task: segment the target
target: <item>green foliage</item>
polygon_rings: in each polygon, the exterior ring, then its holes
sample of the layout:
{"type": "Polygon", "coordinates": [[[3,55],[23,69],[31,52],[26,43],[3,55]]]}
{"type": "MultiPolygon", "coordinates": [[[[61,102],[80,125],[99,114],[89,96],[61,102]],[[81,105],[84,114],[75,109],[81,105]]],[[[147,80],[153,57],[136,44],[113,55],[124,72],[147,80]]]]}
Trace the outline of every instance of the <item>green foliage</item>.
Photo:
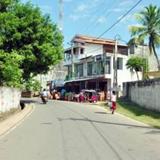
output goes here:
{"type": "Polygon", "coordinates": [[[22,57],[15,52],[11,52],[13,53],[10,55],[0,50],[0,85],[14,87],[19,87],[21,86],[22,78],[22,71],[19,67],[22,61],[22,57]]]}
{"type": "MultiPolygon", "coordinates": [[[[58,28],[51,20],[49,16],[43,15],[38,7],[34,7],[31,3],[22,4],[17,0],[1,0],[0,3],[0,50],[4,52],[7,57],[12,56],[13,52],[21,57],[21,63],[15,64],[14,70],[18,72],[13,75],[20,76],[20,72],[22,74],[22,78],[26,81],[30,79],[30,75],[34,76],[40,73],[46,73],[52,65],[56,64],[60,60],[62,59],[63,48],[62,46],[63,38],[58,28]]],[[[3,72],[7,72],[12,69],[8,66],[12,61],[7,63],[7,59],[1,59],[2,63],[6,63],[5,69],[3,72]]],[[[1,78],[8,78],[6,75],[1,78]]],[[[2,68],[0,68],[0,71],[2,74],[2,68]]],[[[7,81],[4,79],[0,81],[7,81]]],[[[20,83],[19,79],[18,80],[20,83]]]]}
{"type": "Polygon", "coordinates": [[[5,12],[9,9],[16,3],[20,0],[1,0],[0,3],[0,12],[5,12]]]}
{"type": "Polygon", "coordinates": [[[144,42],[145,38],[148,38],[149,48],[150,48],[150,52],[154,54],[157,60],[157,64],[158,64],[160,70],[159,58],[158,60],[158,58],[155,47],[160,47],[160,34],[159,36],[160,30],[160,7],[155,6],[153,5],[149,5],[149,6],[144,8],[140,13],[136,15],[136,18],[140,25],[132,26],[129,28],[131,32],[132,39],[130,42],[130,43],[135,41],[136,42],[140,43],[140,44],[144,42]]]}
{"type": "MultiPolygon", "coordinates": [[[[148,64],[147,59],[141,57],[133,56],[135,57],[131,57],[130,60],[129,58],[126,64],[127,68],[131,70],[136,72],[136,73],[139,71],[143,71],[141,72],[146,73],[148,70],[148,64]]],[[[137,75],[138,80],[139,79],[138,74],[137,75]]]]}
{"type": "Polygon", "coordinates": [[[40,91],[41,89],[41,85],[39,81],[38,80],[34,80],[33,92],[34,91],[40,91]]]}
{"type": "Polygon", "coordinates": [[[147,66],[146,65],[146,59],[144,58],[133,56],[135,57],[130,57],[132,58],[128,59],[126,66],[128,66],[126,67],[132,70],[138,71],[142,71],[142,69],[143,67],[146,71],[147,66]]]}
{"type": "Polygon", "coordinates": [[[24,86],[26,91],[40,91],[41,87],[40,82],[39,81],[32,78],[31,78],[26,81],[24,86]]]}

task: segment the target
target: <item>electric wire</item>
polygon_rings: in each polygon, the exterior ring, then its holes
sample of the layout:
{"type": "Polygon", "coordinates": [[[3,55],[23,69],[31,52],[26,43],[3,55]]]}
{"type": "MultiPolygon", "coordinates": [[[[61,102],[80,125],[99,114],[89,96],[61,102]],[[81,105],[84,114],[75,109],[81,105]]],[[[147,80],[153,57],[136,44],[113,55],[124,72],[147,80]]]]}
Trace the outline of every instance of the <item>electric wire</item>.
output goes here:
{"type": "MultiPolygon", "coordinates": [[[[96,38],[97,40],[100,39],[103,35],[109,31],[115,26],[123,19],[137,6],[139,5],[142,0],[139,0],[136,4],[129,9],[126,13],[121,16],[121,18],[120,18],[115,22],[101,34],[96,38]]],[[[96,51],[100,50],[102,46],[101,47],[97,47],[97,48],[88,52],[88,54],[89,54],[96,51]]]]}
{"type": "MultiPolygon", "coordinates": [[[[98,15],[98,16],[94,17],[94,19],[93,19],[94,21],[88,25],[87,26],[82,32],[87,32],[89,30],[89,28],[95,26],[96,28],[97,24],[98,24],[98,20],[100,18],[100,15],[98,15]],[[91,24],[93,24],[92,26],[91,24]]],[[[103,9],[101,14],[104,14],[104,17],[107,18],[111,14],[111,9],[113,9],[114,6],[115,6],[115,4],[117,4],[117,3],[112,3],[112,6],[110,7],[110,11],[109,12],[107,12],[108,11],[108,6],[103,9]],[[107,13],[106,13],[107,12],[107,13]]],[[[116,1],[115,1],[116,2],[116,1]]],[[[95,12],[96,13],[96,12],[95,12]]]]}
{"type": "MultiPolygon", "coordinates": [[[[99,7],[100,9],[103,4],[103,7],[106,0],[103,0],[98,6],[97,5],[95,10],[90,12],[87,10],[87,12],[91,15],[92,15],[96,14],[99,9],[99,7]]],[[[81,25],[77,28],[81,30],[86,30],[86,27],[87,29],[90,25],[91,24],[87,25],[87,28],[86,25],[83,25],[85,24],[81,22],[81,25]]],[[[90,17],[90,16],[89,15],[89,17],[90,17]]],[[[92,18],[92,17],[91,16],[91,18],[92,18]]],[[[77,31],[78,31],[78,30],[77,29],[77,31]]]]}
{"type": "Polygon", "coordinates": [[[137,6],[139,5],[142,0],[140,0],[132,7],[124,14],[114,23],[101,34],[97,37],[97,39],[101,38],[103,35],[109,31],[115,26],[123,19],[137,6]]]}
{"type": "MultiPolygon", "coordinates": [[[[139,0],[136,4],[129,9],[126,13],[121,16],[121,18],[120,18],[115,22],[108,28],[96,38],[98,40],[99,39],[105,34],[109,31],[115,26],[123,19],[136,7],[139,5],[142,0],[139,0]]],[[[101,45],[100,47],[96,47],[98,48],[92,50],[86,53],[90,54],[96,51],[99,51],[102,47],[101,45]]]]}

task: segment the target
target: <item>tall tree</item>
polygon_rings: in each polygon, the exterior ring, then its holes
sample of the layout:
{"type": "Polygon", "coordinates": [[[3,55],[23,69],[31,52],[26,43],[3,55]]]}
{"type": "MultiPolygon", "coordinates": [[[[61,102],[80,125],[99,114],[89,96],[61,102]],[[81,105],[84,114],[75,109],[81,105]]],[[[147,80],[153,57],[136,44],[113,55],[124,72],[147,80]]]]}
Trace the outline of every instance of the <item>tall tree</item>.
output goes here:
{"type": "Polygon", "coordinates": [[[157,60],[158,68],[160,71],[160,65],[158,56],[156,52],[156,47],[160,47],[160,8],[157,8],[159,7],[152,5],[148,5],[150,6],[146,7],[140,12],[136,16],[137,21],[141,24],[137,26],[131,26],[130,28],[132,39],[133,40],[137,39],[136,41],[140,43],[143,43],[146,37],[148,38],[148,41],[151,55],[153,53],[155,56],[157,60]]]}
{"type": "Polygon", "coordinates": [[[22,75],[23,79],[28,80],[32,74],[34,76],[40,73],[45,73],[49,70],[50,66],[52,66],[62,59],[63,48],[62,46],[63,38],[56,24],[53,23],[48,15],[43,15],[38,7],[35,7],[30,3],[23,4],[18,1],[20,0],[1,0],[0,3],[0,51],[3,51],[7,55],[12,55],[12,53],[22,56],[20,66],[19,68],[22,70],[22,75]]]}

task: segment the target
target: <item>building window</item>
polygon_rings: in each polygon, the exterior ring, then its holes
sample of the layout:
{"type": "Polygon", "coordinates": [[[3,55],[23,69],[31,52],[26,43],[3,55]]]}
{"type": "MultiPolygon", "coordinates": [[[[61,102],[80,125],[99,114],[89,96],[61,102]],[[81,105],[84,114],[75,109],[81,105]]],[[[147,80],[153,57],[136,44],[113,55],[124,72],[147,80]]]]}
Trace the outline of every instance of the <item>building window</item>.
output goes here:
{"type": "Polygon", "coordinates": [[[92,75],[92,66],[93,68],[92,62],[88,62],[87,65],[87,75],[90,76],[92,75]]]}
{"type": "Polygon", "coordinates": [[[83,64],[76,64],[75,67],[75,76],[78,77],[83,77],[83,64]]]}
{"type": "Polygon", "coordinates": [[[97,75],[104,74],[104,70],[103,63],[102,61],[98,61],[96,62],[97,64],[97,75]]]}
{"type": "Polygon", "coordinates": [[[117,69],[122,70],[123,68],[123,58],[119,58],[118,56],[117,61],[117,69]]]}
{"type": "Polygon", "coordinates": [[[106,74],[110,74],[111,70],[111,57],[106,57],[105,71],[106,74]]]}
{"type": "Polygon", "coordinates": [[[80,50],[80,54],[83,54],[84,53],[84,49],[82,47],[80,50]]]}

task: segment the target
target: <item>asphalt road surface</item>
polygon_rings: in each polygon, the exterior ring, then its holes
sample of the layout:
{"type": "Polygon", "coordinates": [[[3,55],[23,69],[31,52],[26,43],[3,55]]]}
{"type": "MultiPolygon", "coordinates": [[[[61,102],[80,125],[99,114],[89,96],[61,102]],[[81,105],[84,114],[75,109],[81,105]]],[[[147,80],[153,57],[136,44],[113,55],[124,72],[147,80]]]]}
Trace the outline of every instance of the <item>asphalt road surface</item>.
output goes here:
{"type": "Polygon", "coordinates": [[[40,102],[35,103],[35,110],[30,116],[26,118],[24,122],[11,132],[0,140],[0,160],[160,160],[160,130],[152,128],[117,114],[113,115],[102,108],[95,105],[85,104],[80,104],[71,102],[53,101],[49,101],[47,105],[40,104],[40,102]]]}

